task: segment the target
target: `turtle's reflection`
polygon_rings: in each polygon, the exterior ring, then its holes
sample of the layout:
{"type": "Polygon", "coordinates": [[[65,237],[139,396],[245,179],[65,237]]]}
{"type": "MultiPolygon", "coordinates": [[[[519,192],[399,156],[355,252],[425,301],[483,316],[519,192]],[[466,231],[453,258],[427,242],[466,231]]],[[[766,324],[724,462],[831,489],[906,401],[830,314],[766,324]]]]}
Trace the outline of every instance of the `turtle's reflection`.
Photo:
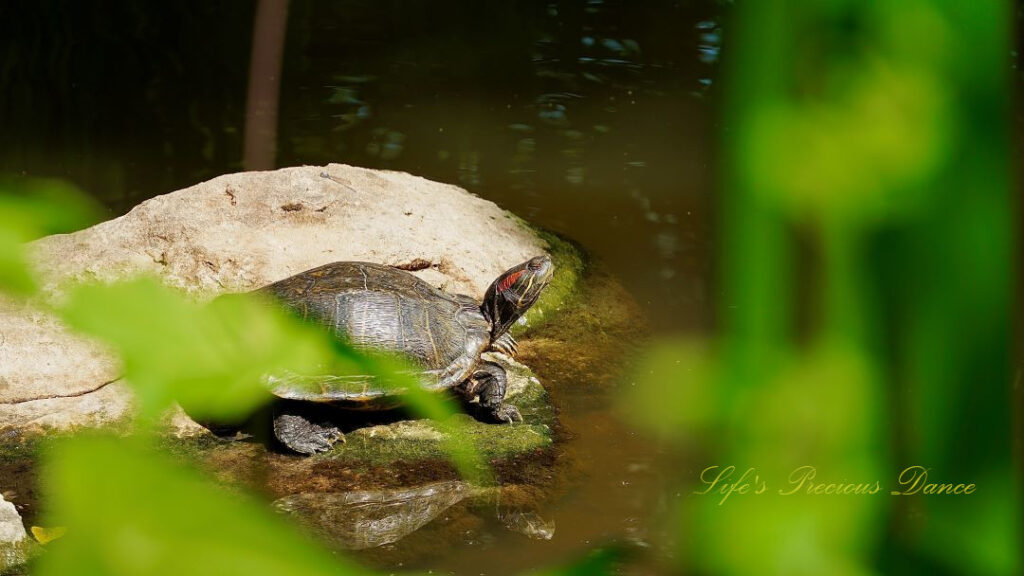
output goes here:
{"type": "Polygon", "coordinates": [[[294,515],[299,522],[314,530],[339,547],[350,549],[365,549],[397,542],[430,522],[452,506],[466,499],[482,506],[495,505],[498,517],[506,527],[532,538],[550,539],[554,532],[554,522],[542,519],[535,511],[522,508],[520,498],[515,507],[502,504],[502,494],[516,487],[477,487],[461,481],[442,481],[414,487],[380,490],[324,493],[308,492],[293,494],[276,500],[273,504],[277,510],[294,515]]]}

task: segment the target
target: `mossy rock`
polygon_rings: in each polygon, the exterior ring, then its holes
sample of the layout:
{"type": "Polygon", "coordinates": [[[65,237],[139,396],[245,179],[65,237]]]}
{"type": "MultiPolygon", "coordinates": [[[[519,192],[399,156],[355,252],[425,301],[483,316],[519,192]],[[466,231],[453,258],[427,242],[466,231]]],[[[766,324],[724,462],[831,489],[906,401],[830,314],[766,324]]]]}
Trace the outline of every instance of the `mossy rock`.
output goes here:
{"type": "Polygon", "coordinates": [[[314,458],[341,459],[376,464],[401,461],[429,460],[446,458],[451,433],[458,433],[482,458],[491,461],[551,446],[555,415],[544,387],[529,368],[500,354],[486,353],[485,359],[501,364],[507,370],[509,385],[505,400],[520,409],[524,422],[506,425],[481,422],[466,414],[453,415],[448,423],[428,420],[405,420],[389,424],[360,428],[346,434],[346,443],[339,443],[332,452],[314,458]]]}

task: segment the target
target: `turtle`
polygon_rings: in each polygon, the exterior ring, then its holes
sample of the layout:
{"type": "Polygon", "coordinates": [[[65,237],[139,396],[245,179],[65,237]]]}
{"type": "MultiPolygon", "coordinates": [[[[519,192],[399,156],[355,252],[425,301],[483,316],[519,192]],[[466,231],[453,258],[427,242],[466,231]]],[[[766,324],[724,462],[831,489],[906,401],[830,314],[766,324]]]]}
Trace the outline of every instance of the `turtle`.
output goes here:
{"type": "MultiPolygon", "coordinates": [[[[499,364],[481,359],[483,352],[493,351],[515,356],[518,346],[508,330],[536,301],[551,279],[554,268],[549,256],[541,255],[508,269],[490,284],[481,302],[469,296],[444,292],[408,272],[391,266],[366,262],[336,262],[317,267],[258,289],[303,320],[326,327],[340,339],[356,347],[399,354],[414,362],[422,386],[431,390],[453,389],[470,399],[478,398],[480,419],[509,423],[523,420],[517,408],[503,402],[507,383],[506,370],[499,364]]],[[[324,403],[365,410],[392,408],[400,404],[400,393],[369,376],[326,377],[318,379],[314,385],[300,377],[269,377],[272,392],[283,400],[324,403]]],[[[314,422],[303,414],[302,403],[282,402],[274,411],[273,431],[276,438],[289,449],[307,455],[330,450],[336,442],[345,440],[340,430],[329,423],[314,422]]]]}

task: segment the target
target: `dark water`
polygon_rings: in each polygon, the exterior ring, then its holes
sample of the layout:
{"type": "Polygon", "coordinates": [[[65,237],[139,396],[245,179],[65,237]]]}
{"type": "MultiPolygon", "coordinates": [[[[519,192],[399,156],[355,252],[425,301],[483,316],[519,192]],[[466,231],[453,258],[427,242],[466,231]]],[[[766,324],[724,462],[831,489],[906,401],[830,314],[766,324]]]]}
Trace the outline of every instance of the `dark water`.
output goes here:
{"type": "MultiPolygon", "coordinates": [[[[629,291],[654,334],[707,331],[712,321],[711,236],[717,83],[722,8],[716,1],[652,2],[603,1],[497,3],[394,1],[290,2],[281,81],[276,166],[340,163],[405,171],[461,186],[579,244],[629,291]]],[[[102,201],[115,217],[147,198],[241,169],[254,5],[239,2],[93,3],[45,2],[0,5],[0,173],[67,178],[102,201]]],[[[536,543],[513,534],[489,545],[459,547],[457,556],[432,561],[441,569],[503,573],[571,557],[610,540],[646,540],[660,495],[652,491],[667,464],[649,443],[619,422],[602,390],[574,390],[566,380],[556,396],[567,432],[565,458],[581,464],[573,491],[551,509],[559,527],[552,542],[536,543]]],[[[548,378],[568,377],[549,367],[548,378]]]]}
{"type": "MultiPolygon", "coordinates": [[[[277,166],[342,163],[404,171],[460,185],[539,224],[574,239],[610,266],[650,310],[659,329],[704,329],[709,321],[709,204],[711,185],[720,9],[712,2],[559,2],[555,3],[378,2],[291,2],[283,60],[277,166]]],[[[190,2],[154,6],[120,3],[43,2],[0,6],[0,173],[65,177],[102,200],[116,216],[141,201],[227,172],[240,171],[254,9],[246,3],[190,2]]]]}

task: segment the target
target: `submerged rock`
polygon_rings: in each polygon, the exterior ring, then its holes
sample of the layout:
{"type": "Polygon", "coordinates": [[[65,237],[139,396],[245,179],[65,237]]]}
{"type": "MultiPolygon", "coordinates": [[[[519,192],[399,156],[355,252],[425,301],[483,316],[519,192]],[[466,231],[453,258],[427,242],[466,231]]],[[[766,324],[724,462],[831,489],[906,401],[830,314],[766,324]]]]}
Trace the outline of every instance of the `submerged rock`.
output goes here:
{"type": "MultiPolygon", "coordinates": [[[[397,266],[446,291],[466,293],[479,299],[490,282],[506,268],[542,252],[551,252],[558,270],[551,286],[527,317],[531,322],[551,315],[571,290],[579,268],[579,258],[568,244],[534,231],[510,213],[455,186],[438,183],[406,174],[333,164],[325,167],[306,167],[225,175],[186,189],[148,200],[124,216],[75,233],[47,237],[30,244],[30,257],[42,281],[45,298],[61,298],[61,287],[70,282],[121,280],[144,272],[206,300],[224,292],[246,292],[322,264],[342,260],[372,261],[397,266]]],[[[118,382],[121,374],[118,362],[100,346],[73,334],[47,313],[26,305],[0,305],[0,429],[30,434],[108,424],[128,417],[131,403],[128,387],[118,382]]],[[[178,416],[174,428],[191,435],[197,431],[178,416]]]]}

